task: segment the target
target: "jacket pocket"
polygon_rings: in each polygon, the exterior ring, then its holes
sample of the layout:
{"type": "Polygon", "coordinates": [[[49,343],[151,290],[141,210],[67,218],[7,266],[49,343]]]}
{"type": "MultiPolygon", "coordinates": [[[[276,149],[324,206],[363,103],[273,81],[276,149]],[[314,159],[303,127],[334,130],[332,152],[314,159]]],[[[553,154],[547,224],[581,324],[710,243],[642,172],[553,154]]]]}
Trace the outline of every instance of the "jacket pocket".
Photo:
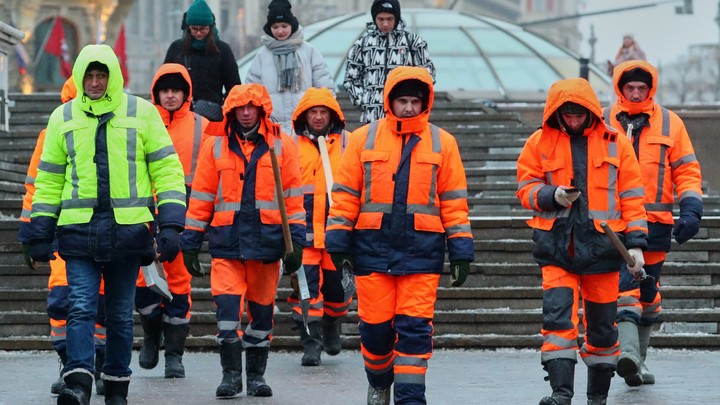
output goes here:
{"type": "Polygon", "coordinates": [[[439,216],[419,213],[414,213],[414,226],[415,230],[420,231],[440,233],[444,233],[445,230],[440,217],[439,216]]]}

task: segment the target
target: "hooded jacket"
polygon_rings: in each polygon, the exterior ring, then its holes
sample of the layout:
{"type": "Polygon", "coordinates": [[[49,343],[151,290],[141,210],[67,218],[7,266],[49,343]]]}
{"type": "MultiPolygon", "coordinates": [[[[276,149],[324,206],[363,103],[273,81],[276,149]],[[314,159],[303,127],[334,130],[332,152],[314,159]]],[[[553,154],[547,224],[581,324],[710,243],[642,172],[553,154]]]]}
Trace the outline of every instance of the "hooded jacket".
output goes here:
{"type": "Polygon", "coordinates": [[[384,102],[387,113],[386,117],[354,131],[343,157],[332,190],[332,204],[327,225],[326,248],[330,253],[339,252],[353,254],[354,271],[359,275],[377,272],[399,275],[422,273],[441,273],[447,245],[450,260],[472,261],[474,257],[473,241],[468,217],[467,188],[465,173],[455,138],[447,132],[429,123],[428,119],[433,103],[432,78],[425,67],[400,67],[390,72],[384,91],[384,102]],[[389,92],[400,82],[411,79],[420,80],[427,85],[430,93],[425,101],[426,108],[419,115],[408,118],[395,117],[390,108],[389,92]]]}
{"type": "Polygon", "coordinates": [[[123,81],[118,59],[108,45],[87,45],[80,53],[73,67],[73,78],[78,88],[78,96],[54,110],[49,119],[45,143],[39,165],[31,216],[32,240],[53,240],[57,223],[60,256],[90,257],[97,261],[109,261],[131,254],[154,255],[152,226],[155,203],[152,191],[156,191],[159,227],[174,227],[182,231],[185,209],[185,192],[181,165],[174,148],[156,108],[144,99],[123,93],[123,81]],[[109,71],[107,88],[104,96],[94,101],[80,91],[88,64],[95,61],[105,64],[109,71]]]}
{"type": "Polygon", "coordinates": [[[198,158],[198,164],[193,182],[182,245],[183,250],[200,249],[205,231],[209,232],[209,250],[212,257],[248,260],[276,261],[284,256],[284,247],[279,204],[276,193],[269,148],[275,149],[282,178],[282,189],[293,242],[305,246],[305,212],[303,208],[300,174],[297,149],[291,138],[280,131],[280,126],[269,119],[272,109],[271,99],[266,88],[259,84],[246,84],[233,87],[223,106],[224,121],[209,123],[206,131],[209,136],[202,144],[198,158]],[[231,128],[235,120],[234,109],[251,103],[261,109],[257,131],[259,135],[255,142],[239,140],[231,128]]]}
{"type": "Polygon", "coordinates": [[[400,20],[394,30],[384,35],[374,22],[369,22],[364,34],[354,42],[347,56],[345,77],[343,84],[353,104],[362,110],[360,122],[365,123],[373,122],[384,116],[383,101],[383,92],[386,79],[390,71],[399,66],[418,66],[426,68],[430,74],[434,84],[435,76],[435,68],[427,49],[427,43],[420,36],[405,30],[405,24],[404,20],[400,20]]]}
{"type": "Polygon", "coordinates": [[[658,72],[649,62],[633,60],[622,63],[615,68],[613,80],[618,103],[604,110],[606,123],[618,129],[622,137],[627,137],[627,126],[620,121],[619,117],[635,117],[641,114],[647,114],[648,125],[633,131],[631,141],[640,165],[645,193],[645,208],[647,212],[649,224],[649,251],[670,251],[673,220],[673,205],[676,194],[680,207],[680,215],[691,215],[700,220],[703,212],[702,197],[702,178],[700,165],[695,154],[693,146],[683,122],[675,113],[655,103],[654,99],[658,84],[658,72]],[[636,103],[626,99],[618,85],[623,73],[640,67],[652,76],[652,85],[646,100],[636,103]]]}
{"type": "Polygon", "coordinates": [[[599,100],[585,79],[569,79],[556,82],[550,87],[544,111],[542,127],[528,138],[517,162],[518,188],[516,194],[524,207],[532,210],[534,217],[527,223],[534,229],[533,242],[533,256],[540,266],[555,265],[574,273],[589,274],[612,272],[620,270],[622,258],[599,225],[604,221],[617,233],[627,248],[645,248],[647,244],[647,222],[643,205],[643,190],[640,178],[640,169],[629,142],[603,123],[599,100]],[[566,102],[573,102],[588,109],[592,120],[582,134],[571,136],[560,128],[557,109],[566,102]],[[568,209],[554,202],[554,192],[559,185],[578,187],[582,191],[580,196],[568,209]]]}
{"type": "Polygon", "coordinates": [[[197,165],[197,156],[202,140],[208,137],[203,133],[209,121],[198,114],[190,111],[193,92],[193,88],[189,74],[186,68],[180,64],[168,63],[160,66],[153,79],[151,95],[153,103],[157,108],[168,132],[183,167],[186,189],[188,199],[194,173],[197,165]],[[170,74],[181,74],[188,85],[189,89],[186,99],[180,108],[174,112],[170,112],[161,106],[160,100],[155,99],[155,88],[158,80],[163,76],[170,74]]]}
{"type": "Polygon", "coordinates": [[[345,126],[345,119],[338,103],[328,88],[309,88],[300,100],[293,116],[294,139],[298,146],[304,202],[304,206],[306,213],[306,243],[311,246],[322,250],[325,246],[325,229],[329,205],[325,171],[322,161],[317,139],[312,139],[308,137],[305,113],[312,107],[322,106],[331,110],[330,125],[325,140],[330,162],[331,171],[334,180],[341,162],[341,157],[349,140],[350,133],[344,130],[345,126]]]}

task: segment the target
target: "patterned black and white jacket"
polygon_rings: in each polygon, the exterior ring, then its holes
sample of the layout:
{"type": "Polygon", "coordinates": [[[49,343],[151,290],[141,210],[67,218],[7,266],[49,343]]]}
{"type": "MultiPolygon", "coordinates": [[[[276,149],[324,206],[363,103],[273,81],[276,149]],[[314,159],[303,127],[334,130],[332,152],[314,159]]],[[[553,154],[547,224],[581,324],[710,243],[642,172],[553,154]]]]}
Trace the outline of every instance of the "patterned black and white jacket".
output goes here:
{"type": "Polygon", "coordinates": [[[348,91],[351,101],[362,109],[360,123],[369,123],[384,117],[384,100],[383,93],[385,81],[388,74],[392,69],[398,66],[419,66],[427,68],[435,82],[435,68],[427,49],[427,42],[418,35],[405,30],[405,24],[402,19],[396,28],[387,34],[383,34],[377,27],[374,22],[369,22],[365,33],[357,39],[348,53],[344,83],[344,87],[348,91]]]}

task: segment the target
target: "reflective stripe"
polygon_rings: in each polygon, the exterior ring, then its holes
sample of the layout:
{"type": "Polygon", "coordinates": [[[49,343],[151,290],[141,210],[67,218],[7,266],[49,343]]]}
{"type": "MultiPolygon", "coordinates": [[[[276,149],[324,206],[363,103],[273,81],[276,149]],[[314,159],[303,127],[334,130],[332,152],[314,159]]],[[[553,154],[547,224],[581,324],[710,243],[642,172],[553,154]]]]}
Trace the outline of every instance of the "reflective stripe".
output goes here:
{"type": "Polygon", "coordinates": [[[146,159],[148,163],[151,163],[162,159],[168,156],[170,156],[176,153],[174,148],[171,144],[167,146],[146,155],[146,159]]]}
{"type": "Polygon", "coordinates": [[[543,183],[542,183],[533,187],[528,194],[528,203],[531,208],[532,209],[536,211],[541,211],[540,207],[535,205],[536,196],[540,190],[541,189],[547,185],[543,183]]]}
{"type": "Polygon", "coordinates": [[[271,334],[272,330],[260,330],[252,329],[251,325],[248,325],[245,331],[245,335],[259,339],[267,339],[270,334],[271,334]]]}
{"type": "Polygon", "coordinates": [[[217,321],[217,326],[219,330],[227,330],[234,331],[238,329],[239,325],[239,321],[217,321]]]}
{"type": "Polygon", "coordinates": [[[702,198],[701,194],[697,192],[692,190],[689,190],[684,192],[679,196],[679,200],[681,201],[686,198],[696,198],[702,200],[702,198]]]}
{"type": "Polygon", "coordinates": [[[193,180],[196,169],[197,163],[197,158],[201,144],[202,136],[202,118],[198,113],[193,113],[195,120],[194,132],[193,143],[193,147],[191,155],[191,167],[190,174],[185,176],[185,180],[186,184],[191,184],[193,180]]]}
{"type": "Polygon", "coordinates": [[[111,203],[114,208],[121,208],[144,207],[154,207],[155,203],[153,197],[142,197],[140,198],[111,198],[111,203]]]}
{"type": "Polygon", "coordinates": [[[57,164],[51,163],[44,161],[41,160],[38,165],[38,169],[47,172],[55,174],[65,174],[66,166],[67,165],[61,164],[57,164]]]}
{"type": "Polygon", "coordinates": [[[424,373],[417,374],[413,373],[395,373],[394,380],[395,384],[410,384],[425,385],[425,378],[426,374],[424,373]]]}
{"type": "Polygon", "coordinates": [[[288,217],[289,220],[295,220],[304,221],[306,218],[305,213],[299,212],[301,213],[290,214],[288,217]]]}
{"type": "Polygon", "coordinates": [[[561,210],[547,211],[538,211],[536,212],[536,216],[546,219],[563,218],[569,217],[570,211],[570,207],[561,210]]]}
{"type": "MultiPolygon", "coordinates": [[[[617,167],[611,164],[608,164],[608,179],[607,184],[608,188],[607,197],[608,206],[607,212],[601,213],[598,211],[590,211],[591,216],[595,212],[601,215],[613,216],[606,219],[614,219],[614,215],[621,216],[620,212],[618,209],[615,197],[617,190],[617,167]]],[[[616,142],[608,142],[608,157],[613,158],[618,158],[617,144],[616,142]]]]}
{"type": "Polygon", "coordinates": [[[634,188],[626,190],[625,190],[619,194],[620,199],[630,198],[637,197],[643,197],[644,195],[644,188],[642,187],[636,187],[638,188],[634,188]]]}
{"type": "Polygon", "coordinates": [[[313,242],[314,240],[314,233],[306,233],[306,241],[309,242],[313,242]]]}
{"type": "Polygon", "coordinates": [[[606,211],[596,210],[590,210],[589,213],[591,219],[600,220],[617,220],[622,218],[622,214],[620,210],[610,210],[606,211]]]}
{"type": "Polygon", "coordinates": [[[392,204],[378,203],[370,203],[366,204],[362,204],[360,208],[360,212],[375,212],[388,213],[388,214],[392,212],[392,204]]]}
{"type": "Polygon", "coordinates": [[[541,352],[541,362],[544,363],[550,360],[557,359],[567,359],[576,360],[577,358],[576,353],[576,349],[565,349],[561,350],[545,351],[541,352]]]}
{"type": "Polygon", "coordinates": [[[375,121],[371,123],[370,123],[368,127],[367,137],[365,143],[364,148],[370,150],[374,149],[374,146],[378,124],[378,123],[379,122],[375,121]]]}
{"type": "Polygon", "coordinates": [[[518,185],[517,189],[518,191],[520,190],[524,187],[529,184],[536,183],[540,183],[545,184],[545,181],[541,179],[535,178],[530,178],[530,179],[519,182],[518,185]]]}
{"type": "Polygon", "coordinates": [[[470,225],[466,224],[459,224],[457,225],[451,226],[446,229],[446,233],[449,237],[450,236],[461,233],[472,233],[472,230],[470,225]]]}
{"type": "Polygon", "coordinates": [[[362,193],[358,190],[354,189],[339,183],[335,182],[334,183],[332,187],[332,192],[345,192],[357,198],[359,198],[361,194],[362,193]]]}
{"type": "Polygon", "coordinates": [[[282,156],[282,138],[278,138],[280,137],[276,138],[275,138],[273,143],[276,154],[276,155],[278,158],[282,156]]]}
{"type": "Polygon", "coordinates": [[[168,191],[162,192],[157,194],[158,203],[162,201],[172,199],[176,200],[185,201],[185,196],[183,192],[178,191],[170,190],[172,191],[168,191]]]}
{"type": "Polygon", "coordinates": [[[28,185],[34,185],[35,181],[35,178],[28,175],[27,175],[25,180],[25,184],[28,185]]]}
{"type": "Polygon", "coordinates": [[[355,223],[344,217],[340,216],[335,216],[337,217],[329,217],[327,221],[327,226],[340,225],[349,227],[353,227],[355,223]]]}
{"type": "Polygon", "coordinates": [[[203,221],[188,217],[186,217],[185,224],[187,226],[193,227],[201,229],[206,229],[206,228],[209,224],[209,222],[203,221]]]}
{"type": "MultiPolygon", "coordinates": [[[[667,149],[667,145],[660,145],[660,152],[658,169],[656,203],[662,202],[662,197],[664,193],[665,164],[667,149]]],[[[669,113],[667,109],[661,106],[662,132],[662,136],[666,137],[670,137],[669,130],[669,113]]]]}
{"type": "MultiPolygon", "coordinates": [[[[279,210],[279,205],[277,201],[268,201],[256,200],[255,204],[255,208],[259,209],[272,210],[279,210]]],[[[233,204],[231,203],[227,203],[227,205],[233,204]]],[[[239,203],[237,203],[238,205],[238,210],[239,208],[239,203]]]]}
{"type": "Polygon", "coordinates": [[[65,200],[61,202],[61,207],[64,209],[92,208],[97,206],[97,198],[82,198],[84,199],[76,198],[78,199],[65,200]]]}
{"type": "Polygon", "coordinates": [[[604,108],[603,109],[603,117],[605,125],[609,125],[610,123],[610,107],[606,107],[604,108]]]}
{"type": "Polygon", "coordinates": [[[136,307],[136,309],[140,315],[148,316],[149,315],[157,308],[161,305],[157,302],[143,307],[136,307]]]}
{"type": "Polygon", "coordinates": [[[414,213],[418,213],[439,216],[440,214],[440,208],[436,206],[432,205],[411,204],[407,204],[407,214],[414,213]]]}
{"type": "Polygon", "coordinates": [[[56,215],[58,215],[60,212],[61,207],[52,205],[39,203],[34,203],[36,204],[32,204],[32,213],[48,213],[56,215]]]}
{"type": "Polygon", "coordinates": [[[215,207],[214,211],[216,212],[233,211],[231,212],[239,211],[241,206],[241,202],[221,202],[223,203],[218,203],[213,207],[215,207]]]}
{"type": "Polygon", "coordinates": [[[173,325],[182,325],[189,324],[190,318],[170,317],[166,315],[163,315],[163,323],[167,323],[173,325]]]}
{"type": "Polygon", "coordinates": [[[137,97],[132,95],[128,95],[127,98],[128,101],[127,114],[128,117],[136,117],[137,115],[137,97]]]}
{"type": "Polygon", "coordinates": [[[438,127],[432,124],[429,124],[431,135],[432,147],[432,151],[435,153],[440,153],[442,150],[442,146],[440,136],[440,132],[438,127]]]}
{"type": "Polygon", "coordinates": [[[31,210],[30,210],[23,208],[21,212],[20,218],[30,218],[31,214],[31,210]]]}
{"type": "Polygon", "coordinates": [[[315,189],[314,184],[304,184],[306,185],[302,185],[302,192],[305,194],[314,194],[315,189]]]}
{"type": "Polygon", "coordinates": [[[191,190],[191,195],[190,197],[201,201],[212,202],[215,200],[216,195],[212,193],[202,192],[197,191],[195,190],[191,190]]]}
{"type": "Polygon", "coordinates": [[[63,109],[63,121],[66,122],[72,120],[72,101],[64,104],[63,109]]]}
{"type": "MultiPolygon", "coordinates": [[[[129,196],[131,198],[138,198],[137,181],[137,163],[136,158],[137,139],[136,128],[126,128],[127,143],[126,148],[128,167],[128,174],[129,196]]],[[[130,114],[129,107],[128,108],[128,115],[130,114]]],[[[134,97],[128,98],[134,100],[134,97]]]]}
{"type": "Polygon", "coordinates": [[[638,219],[640,220],[636,220],[628,222],[627,226],[630,228],[631,227],[639,227],[646,228],[646,230],[648,226],[647,224],[647,220],[645,219],[638,219]]]}
{"type": "Polygon", "coordinates": [[[682,157],[674,162],[671,162],[671,168],[676,170],[679,166],[697,161],[696,155],[694,153],[692,154],[686,155],[682,157]]]}
{"type": "Polygon", "coordinates": [[[79,199],[79,179],[77,171],[76,156],[76,152],[74,144],[74,133],[71,131],[65,134],[66,147],[68,152],[68,156],[71,166],[71,182],[72,186],[71,197],[73,199],[79,199]]]}
{"type": "Polygon", "coordinates": [[[304,195],[303,194],[303,189],[298,187],[294,187],[283,191],[284,198],[296,197],[304,195]]]}
{"type": "Polygon", "coordinates": [[[441,201],[447,201],[467,198],[467,190],[463,189],[459,189],[461,190],[450,190],[443,193],[439,195],[440,202],[441,201]]]}
{"type": "Polygon", "coordinates": [[[571,349],[572,348],[577,347],[577,341],[574,339],[566,339],[560,336],[553,334],[547,334],[543,336],[544,342],[549,343],[555,346],[571,349]]]}
{"type": "Polygon", "coordinates": [[[423,358],[408,356],[396,356],[394,362],[395,365],[406,366],[422,367],[427,368],[428,364],[427,360],[423,358]]]}
{"type": "Polygon", "coordinates": [[[644,208],[648,211],[672,212],[673,208],[673,203],[646,203],[644,208]]]}
{"type": "MultiPolygon", "coordinates": [[[[363,162],[364,170],[365,198],[364,202],[368,203],[371,202],[372,176],[372,162],[363,162]]],[[[373,150],[375,142],[377,129],[378,125],[377,121],[376,121],[369,124],[366,142],[364,146],[366,150],[373,150]]]]}
{"type": "MultiPolygon", "coordinates": [[[[218,175],[218,182],[216,194],[218,202],[215,210],[218,211],[217,206],[224,206],[225,203],[222,188],[223,190],[222,180],[222,176],[218,175]]],[[[214,148],[213,148],[215,160],[219,160],[222,156],[223,137],[219,137],[215,137],[214,148]]]]}

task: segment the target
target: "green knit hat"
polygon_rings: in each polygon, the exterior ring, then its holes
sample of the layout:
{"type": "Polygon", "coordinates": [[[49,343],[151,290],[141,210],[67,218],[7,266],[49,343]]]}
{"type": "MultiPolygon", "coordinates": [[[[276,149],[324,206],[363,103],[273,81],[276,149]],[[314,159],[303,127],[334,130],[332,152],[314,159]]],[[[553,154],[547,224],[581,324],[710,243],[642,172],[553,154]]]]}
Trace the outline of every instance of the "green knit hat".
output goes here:
{"type": "Polygon", "coordinates": [[[210,8],[205,0],[195,0],[186,13],[186,21],[185,21],[188,26],[211,26],[215,24],[215,18],[210,8]]]}

